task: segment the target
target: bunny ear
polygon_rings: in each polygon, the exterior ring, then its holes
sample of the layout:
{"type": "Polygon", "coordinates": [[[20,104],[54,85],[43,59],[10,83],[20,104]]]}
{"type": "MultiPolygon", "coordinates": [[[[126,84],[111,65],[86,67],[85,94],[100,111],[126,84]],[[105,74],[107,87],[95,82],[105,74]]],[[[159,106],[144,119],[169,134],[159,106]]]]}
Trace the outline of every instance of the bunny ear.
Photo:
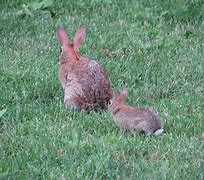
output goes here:
{"type": "Polygon", "coordinates": [[[76,32],[74,37],[73,44],[75,50],[78,50],[81,43],[83,43],[85,40],[85,35],[86,29],[84,28],[79,28],[76,32]]]}
{"type": "Polygon", "coordinates": [[[120,94],[118,98],[119,103],[120,102],[123,102],[128,96],[128,89],[126,88],[124,89],[123,90],[120,94]]]}
{"type": "Polygon", "coordinates": [[[58,26],[56,30],[57,35],[58,39],[63,47],[64,46],[71,44],[69,42],[69,41],[67,33],[63,30],[63,28],[58,26]]]}

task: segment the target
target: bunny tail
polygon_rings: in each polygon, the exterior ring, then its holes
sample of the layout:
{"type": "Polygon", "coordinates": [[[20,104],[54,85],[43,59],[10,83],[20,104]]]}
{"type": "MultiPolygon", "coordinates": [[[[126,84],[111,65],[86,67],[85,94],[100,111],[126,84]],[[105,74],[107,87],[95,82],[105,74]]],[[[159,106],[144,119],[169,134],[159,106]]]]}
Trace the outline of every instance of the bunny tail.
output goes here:
{"type": "Polygon", "coordinates": [[[164,129],[159,129],[157,130],[152,134],[156,136],[162,134],[164,131],[164,129]]]}

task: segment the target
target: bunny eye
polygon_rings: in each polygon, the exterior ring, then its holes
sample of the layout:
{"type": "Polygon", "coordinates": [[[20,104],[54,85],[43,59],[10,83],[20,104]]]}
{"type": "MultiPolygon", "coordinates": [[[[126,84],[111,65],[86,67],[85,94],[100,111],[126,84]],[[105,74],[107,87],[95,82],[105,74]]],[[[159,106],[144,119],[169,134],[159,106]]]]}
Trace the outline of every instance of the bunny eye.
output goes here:
{"type": "Polygon", "coordinates": [[[60,54],[63,50],[63,47],[60,47],[60,54]]]}
{"type": "Polygon", "coordinates": [[[112,104],[112,100],[109,100],[108,105],[111,105],[112,104]]]}

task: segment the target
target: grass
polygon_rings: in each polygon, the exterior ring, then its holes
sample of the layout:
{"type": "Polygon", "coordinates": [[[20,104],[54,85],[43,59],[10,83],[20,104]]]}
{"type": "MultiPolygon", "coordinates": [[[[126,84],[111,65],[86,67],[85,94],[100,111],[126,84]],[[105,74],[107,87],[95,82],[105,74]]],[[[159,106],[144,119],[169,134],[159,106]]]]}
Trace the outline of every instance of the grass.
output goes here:
{"type": "Polygon", "coordinates": [[[204,116],[204,33],[204,19],[203,15],[204,5],[203,1],[136,1],[132,0],[118,2],[114,0],[64,1],[59,2],[47,1],[36,2],[34,5],[28,1],[14,0],[7,1],[3,0],[0,10],[0,37],[1,41],[0,50],[0,179],[139,179],[204,179],[204,116]],[[139,134],[133,136],[129,133],[121,134],[113,122],[109,113],[105,111],[94,113],[76,112],[66,109],[63,104],[63,95],[58,76],[58,59],[60,47],[55,34],[55,28],[59,24],[65,27],[71,37],[78,26],[83,26],[87,28],[86,41],[80,49],[82,55],[95,59],[105,68],[114,86],[119,90],[126,86],[129,88],[129,97],[127,101],[130,105],[151,106],[159,113],[164,123],[166,133],[159,137],[145,137],[139,134]]]}

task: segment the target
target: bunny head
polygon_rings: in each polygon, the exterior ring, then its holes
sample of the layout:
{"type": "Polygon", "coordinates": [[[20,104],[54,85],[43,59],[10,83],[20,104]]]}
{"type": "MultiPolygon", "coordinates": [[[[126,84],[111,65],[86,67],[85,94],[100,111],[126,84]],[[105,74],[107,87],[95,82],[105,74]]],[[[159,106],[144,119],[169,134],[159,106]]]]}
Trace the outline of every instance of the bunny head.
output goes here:
{"type": "Polygon", "coordinates": [[[70,43],[68,36],[68,35],[63,29],[63,28],[58,26],[56,30],[57,36],[60,43],[62,47],[62,49],[61,54],[59,60],[60,58],[60,63],[63,63],[61,64],[71,61],[75,61],[79,59],[80,58],[79,49],[80,46],[83,41],[84,43],[85,37],[85,28],[79,28],[75,33],[73,43],[70,43]]]}
{"type": "Polygon", "coordinates": [[[123,88],[123,92],[122,90],[118,96],[115,91],[113,94],[113,98],[109,101],[108,108],[108,109],[112,114],[116,114],[119,110],[127,108],[126,107],[126,105],[124,103],[125,100],[128,96],[128,90],[126,87],[124,90],[123,88]]]}

